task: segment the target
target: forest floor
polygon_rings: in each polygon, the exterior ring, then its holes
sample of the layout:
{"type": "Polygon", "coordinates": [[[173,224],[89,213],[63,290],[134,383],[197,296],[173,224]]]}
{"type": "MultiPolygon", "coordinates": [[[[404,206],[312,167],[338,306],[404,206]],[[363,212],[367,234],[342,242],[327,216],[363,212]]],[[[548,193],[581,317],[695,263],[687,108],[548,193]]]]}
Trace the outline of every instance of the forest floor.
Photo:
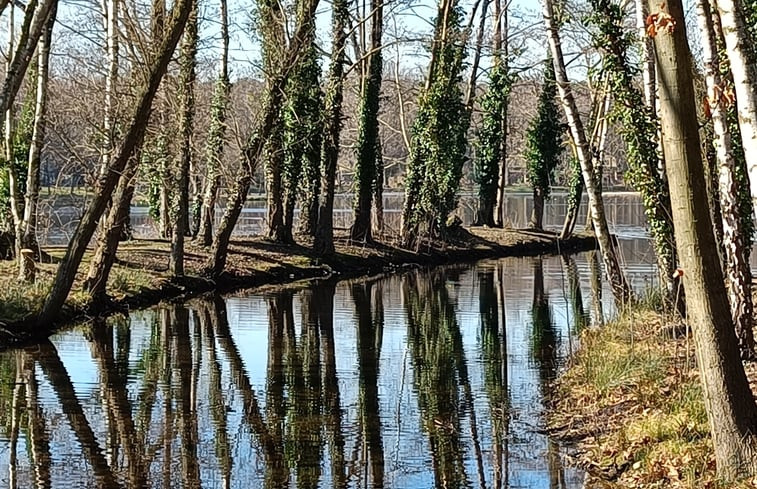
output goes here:
{"type": "MultiPolygon", "coordinates": [[[[566,444],[571,463],[587,471],[592,481],[587,487],[606,488],[757,488],[757,478],[730,485],[717,481],[715,459],[694,350],[693,340],[681,319],[647,303],[625,312],[609,324],[582,332],[580,350],[569,361],[568,369],[556,380],[548,416],[548,429],[550,435],[566,444]]],[[[757,362],[745,363],[753,394],[757,394],[757,362]]]]}
{"type": "Polygon", "coordinates": [[[560,241],[554,232],[529,230],[477,228],[455,228],[446,241],[425,245],[415,252],[397,247],[396,238],[381,236],[371,244],[350,242],[344,231],[337,232],[336,253],[323,259],[312,253],[309,238],[297,236],[298,244],[284,245],[257,238],[232,241],[224,274],[213,281],[202,274],[208,258],[208,250],[189,241],[186,246],[185,277],[172,278],[168,272],[169,243],[164,240],[136,240],[120,243],[117,261],[110,275],[107,289],[110,297],[106,303],[93,303],[81,286],[92,254],[85,255],[77,279],[56,324],[30,331],[25,321],[40,308],[52,283],[57,266],[55,262],[66,252],[64,247],[45,247],[44,251],[52,257],[52,263],[38,264],[36,281],[32,286],[17,282],[17,264],[11,261],[0,261],[0,347],[29,342],[46,336],[62,325],[104,315],[150,306],[165,300],[181,301],[200,294],[213,291],[222,292],[307,280],[329,278],[336,279],[391,272],[403,268],[429,266],[447,263],[473,261],[489,257],[524,256],[591,249],[597,244],[593,235],[577,234],[568,240],[560,241]]]}

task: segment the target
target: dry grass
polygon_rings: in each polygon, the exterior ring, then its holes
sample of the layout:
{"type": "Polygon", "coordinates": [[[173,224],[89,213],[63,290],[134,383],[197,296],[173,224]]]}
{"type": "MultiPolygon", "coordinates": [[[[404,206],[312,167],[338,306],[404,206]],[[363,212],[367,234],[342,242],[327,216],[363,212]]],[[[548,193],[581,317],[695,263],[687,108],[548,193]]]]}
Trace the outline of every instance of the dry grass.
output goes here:
{"type": "Polygon", "coordinates": [[[696,367],[692,341],[686,339],[685,328],[648,309],[630,312],[599,330],[589,330],[582,335],[580,352],[572,359],[570,367],[558,382],[550,416],[550,428],[558,438],[575,442],[574,462],[603,482],[610,481],[612,487],[657,488],[740,488],[757,487],[757,481],[748,481],[728,487],[718,482],[715,473],[715,463],[698,371],[696,367]]]}

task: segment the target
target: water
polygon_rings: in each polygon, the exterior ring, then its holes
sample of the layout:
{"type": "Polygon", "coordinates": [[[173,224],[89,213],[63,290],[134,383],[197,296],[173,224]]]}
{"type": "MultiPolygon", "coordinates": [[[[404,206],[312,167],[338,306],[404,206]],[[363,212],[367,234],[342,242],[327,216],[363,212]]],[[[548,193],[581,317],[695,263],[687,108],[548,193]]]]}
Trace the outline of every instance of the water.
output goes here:
{"type": "MultiPolygon", "coordinates": [[[[583,474],[564,465],[559,447],[542,433],[544,398],[564,360],[576,346],[575,334],[590,321],[612,313],[609,291],[599,288],[592,254],[583,253],[571,258],[512,258],[353,282],[324,282],[304,289],[193,301],[185,305],[166,305],[63,331],[41,345],[0,354],[0,483],[9,487],[167,487],[458,488],[582,488],[583,474]]],[[[638,286],[653,276],[653,266],[638,264],[630,277],[638,286]]]]}

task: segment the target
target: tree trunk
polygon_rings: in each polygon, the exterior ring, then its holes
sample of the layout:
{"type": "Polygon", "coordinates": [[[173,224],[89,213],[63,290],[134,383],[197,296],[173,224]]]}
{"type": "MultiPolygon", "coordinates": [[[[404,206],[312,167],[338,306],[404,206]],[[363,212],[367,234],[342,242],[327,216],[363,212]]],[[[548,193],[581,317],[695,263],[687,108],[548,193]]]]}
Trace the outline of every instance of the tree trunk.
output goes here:
{"type": "MultiPolygon", "coordinates": [[[[727,481],[757,474],[757,409],[740,358],[712,230],[706,199],[701,198],[705,191],[705,185],[692,80],[692,71],[681,0],[668,1],[668,12],[674,23],[672,32],[661,30],[655,37],[660,110],[666,168],[670,189],[677,247],[686,287],[687,319],[692,327],[717,465],[718,476],[727,481]]],[[[658,13],[660,8],[656,0],[649,0],[651,14],[658,13]]]]}
{"type": "Polygon", "coordinates": [[[173,277],[184,276],[184,245],[185,237],[188,233],[189,213],[189,178],[191,155],[191,144],[195,99],[194,95],[195,71],[198,38],[197,25],[197,0],[193,0],[192,9],[185,30],[181,49],[180,90],[181,117],[180,122],[180,149],[176,190],[177,194],[177,204],[175,208],[169,265],[169,271],[173,277]]]}
{"type": "Polygon", "coordinates": [[[576,145],[577,154],[581,166],[584,182],[589,199],[590,212],[605,267],[616,302],[624,304],[633,299],[633,293],[620,267],[615,246],[608,228],[601,194],[594,179],[591,154],[584,130],[569,83],[563,57],[558,30],[553,21],[553,9],[552,0],[544,0],[544,17],[548,34],[550,48],[554,59],[556,80],[570,130],[576,145]]]}
{"type": "Polygon", "coordinates": [[[308,0],[294,35],[284,55],[278,72],[269,85],[265,94],[265,101],[260,122],[251,131],[244,149],[244,160],[236,183],[230,193],[229,201],[211,248],[210,257],[205,269],[206,274],[216,279],[224,270],[230,238],[244,204],[254,171],[262,155],[264,147],[274,128],[281,109],[283,93],[290,71],[303,53],[302,48],[319,0],[308,0]]]}
{"type": "Polygon", "coordinates": [[[354,208],[354,221],[350,230],[350,239],[357,241],[371,241],[371,223],[372,197],[376,174],[377,155],[379,132],[378,122],[379,102],[383,71],[382,39],[383,29],[383,0],[371,0],[371,7],[372,16],[371,25],[371,41],[367,77],[364,83],[364,88],[360,105],[358,135],[356,157],[355,179],[357,183],[356,198],[354,208]]]}
{"type": "Polygon", "coordinates": [[[347,37],[345,30],[349,17],[347,0],[334,0],[332,16],[332,36],[333,40],[331,64],[329,68],[328,85],[325,99],[324,116],[325,120],[321,153],[321,167],[322,177],[321,190],[322,194],[319,205],[317,226],[313,247],[315,252],[320,255],[332,254],[334,250],[333,233],[333,209],[336,169],[339,153],[342,118],[343,87],[344,81],[345,46],[347,37]]]}
{"type": "MultiPolygon", "coordinates": [[[[44,144],[47,101],[48,75],[49,59],[52,32],[56,17],[57,5],[50,12],[46,28],[41,37],[38,49],[38,55],[36,101],[32,138],[29,150],[26,184],[26,194],[23,220],[21,226],[21,248],[33,249],[36,259],[40,258],[36,229],[37,225],[37,212],[39,199],[40,179],[40,156],[44,144]]],[[[20,261],[20,277],[29,277],[28,262],[20,261]]]]}
{"type": "Polygon", "coordinates": [[[730,64],[737,104],[742,144],[747,163],[753,206],[757,209],[757,60],[755,54],[749,51],[752,44],[746,25],[742,3],[737,0],[717,0],[721,23],[730,64]]]}
{"type": "Polygon", "coordinates": [[[229,102],[231,85],[228,74],[228,62],[229,40],[227,0],[220,0],[222,51],[218,77],[214,91],[211,113],[211,123],[205,151],[207,177],[205,183],[198,234],[201,246],[211,246],[213,238],[212,234],[216,200],[221,176],[219,168],[225,140],[226,124],[226,114],[229,102]]]}
{"type": "Polygon", "coordinates": [[[377,147],[376,152],[376,173],[373,188],[373,201],[374,211],[372,217],[372,232],[378,234],[384,233],[384,213],[383,198],[384,176],[384,161],[382,151],[381,137],[376,140],[377,147]]]}
{"type": "Polygon", "coordinates": [[[723,233],[722,240],[725,253],[725,266],[726,284],[731,310],[742,358],[751,358],[755,356],[755,344],[752,328],[753,308],[751,290],[751,273],[745,252],[744,237],[739,210],[739,189],[735,179],[736,164],[733,157],[732,143],[727,122],[726,103],[722,95],[723,81],[720,76],[720,62],[717,49],[712,14],[708,0],[697,0],[697,18],[702,37],[703,58],[707,91],[707,101],[710,111],[714,132],[713,145],[716,151],[718,166],[719,197],[721,212],[723,233]]]}
{"type": "Polygon", "coordinates": [[[532,229],[541,230],[543,229],[544,194],[543,189],[536,187],[533,190],[533,207],[529,225],[532,229]]]}
{"type": "Polygon", "coordinates": [[[0,126],[7,111],[14,101],[21,84],[25,76],[28,65],[33,55],[53,7],[57,5],[57,0],[44,0],[38,7],[37,0],[30,0],[26,6],[25,15],[17,45],[13,53],[5,78],[0,89],[0,126]]]}
{"type": "MultiPolygon", "coordinates": [[[[508,113],[509,95],[504,102],[501,125],[501,134],[500,165],[499,169],[494,221],[496,226],[505,227],[505,212],[506,188],[509,184],[507,144],[508,146],[508,113]]],[[[504,73],[509,72],[509,25],[508,10],[511,3],[506,1],[502,7],[499,0],[495,0],[494,19],[495,24],[494,31],[493,47],[498,60],[504,65],[504,73]]]]}
{"type": "Polygon", "coordinates": [[[94,195],[80,222],[58,267],[53,285],[37,319],[37,324],[46,325],[54,321],[65,301],[75,278],[79,265],[99,219],[107,204],[109,197],[134,150],[141,145],[149,117],[152,101],[188,18],[192,0],[176,0],[168,33],[160,45],[159,54],[151,64],[149,75],[139,94],[138,101],[134,107],[126,133],[106,173],[98,178],[94,191],[94,195]]]}

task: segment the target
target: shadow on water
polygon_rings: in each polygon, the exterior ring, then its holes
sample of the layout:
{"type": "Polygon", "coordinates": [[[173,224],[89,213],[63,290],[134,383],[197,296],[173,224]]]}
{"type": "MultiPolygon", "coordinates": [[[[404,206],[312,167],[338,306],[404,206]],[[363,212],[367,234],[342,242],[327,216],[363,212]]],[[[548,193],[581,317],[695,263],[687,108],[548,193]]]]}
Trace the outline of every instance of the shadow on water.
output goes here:
{"type": "Polygon", "coordinates": [[[308,288],[226,299],[213,297],[180,305],[168,304],[121,318],[79,326],[32,347],[0,354],[0,481],[13,488],[41,487],[332,488],[581,488],[581,474],[563,466],[558,447],[539,432],[543,402],[563,360],[572,334],[589,324],[583,307],[581,272],[591,268],[587,260],[555,257],[546,259],[510,259],[348,283],[324,282],[308,288]]]}

